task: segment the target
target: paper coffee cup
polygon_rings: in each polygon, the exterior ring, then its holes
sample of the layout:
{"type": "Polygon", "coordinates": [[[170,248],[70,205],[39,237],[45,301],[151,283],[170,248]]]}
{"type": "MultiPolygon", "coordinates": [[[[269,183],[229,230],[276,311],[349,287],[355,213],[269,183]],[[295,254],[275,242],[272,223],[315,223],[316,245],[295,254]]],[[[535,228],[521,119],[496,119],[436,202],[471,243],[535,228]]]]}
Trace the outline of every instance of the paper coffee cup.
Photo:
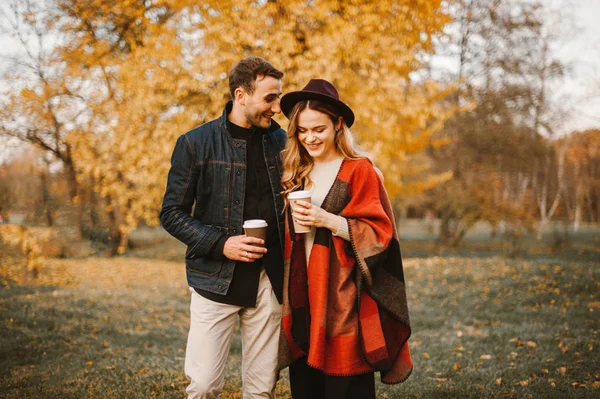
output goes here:
{"type": "MultiPolygon", "coordinates": [[[[288,200],[293,210],[297,201],[303,201],[311,203],[311,192],[304,190],[295,191],[288,194],[288,200]]],[[[310,226],[304,226],[297,223],[295,219],[293,221],[294,229],[295,233],[306,233],[311,231],[310,226]]]]}
{"type": "Polygon", "coordinates": [[[261,239],[265,242],[263,245],[253,244],[254,245],[265,247],[266,242],[267,230],[268,223],[264,220],[256,219],[251,219],[253,220],[248,220],[244,222],[243,227],[245,231],[245,235],[249,237],[253,237],[261,239]]]}

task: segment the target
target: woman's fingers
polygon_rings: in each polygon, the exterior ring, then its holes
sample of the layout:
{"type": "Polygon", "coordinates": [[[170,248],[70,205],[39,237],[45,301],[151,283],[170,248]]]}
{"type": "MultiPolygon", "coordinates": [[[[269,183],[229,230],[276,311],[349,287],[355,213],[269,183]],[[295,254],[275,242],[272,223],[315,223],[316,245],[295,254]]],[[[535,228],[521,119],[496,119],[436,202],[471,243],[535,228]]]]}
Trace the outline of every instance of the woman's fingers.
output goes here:
{"type": "Polygon", "coordinates": [[[307,226],[311,226],[316,225],[318,217],[317,210],[321,208],[316,207],[310,203],[301,201],[297,201],[293,209],[292,216],[300,225],[307,226]]]}
{"type": "Polygon", "coordinates": [[[300,208],[306,209],[310,209],[312,206],[312,204],[308,202],[304,201],[299,201],[295,202],[295,205],[300,208]]]}
{"type": "Polygon", "coordinates": [[[293,211],[293,213],[306,214],[307,214],[311,211],[309,209],[305,208],[294,208],[293,211]]]}
{"type": "Polygon", "coordinates": [[[292,214],[293,218],[297,220],[298,221],[303,221],[308,222],[314,220],[314,216],[310,214],[308,214],[293,212],[292,214]]]}
{"type": "Polygon", "coordinates": [[[307,205],[310,207],[299,208],[301,207],[295,207],[292,211],[292,216],[297,223],[304,226],[309,226],[322,227],[326,225],[328,218],[330,214],[321,208],[310,204],[307,205]]]}

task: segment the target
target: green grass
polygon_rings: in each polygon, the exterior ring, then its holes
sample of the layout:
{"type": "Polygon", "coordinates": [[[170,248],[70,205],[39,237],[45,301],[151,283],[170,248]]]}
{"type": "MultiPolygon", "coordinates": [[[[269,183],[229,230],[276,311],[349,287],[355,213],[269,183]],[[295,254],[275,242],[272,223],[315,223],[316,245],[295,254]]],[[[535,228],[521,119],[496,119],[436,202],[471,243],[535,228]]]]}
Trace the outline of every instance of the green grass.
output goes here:
{"type": "Polygon", "coordinates": [[[600,388],[600,361],[598,353],[598,329],[600,325],[600,270],[596,263],[547,263],[519,260],[507,261],[501,258],[476,259],[457,257],[412,260],[407,271],[413,331],[413,354],[416,374],[402,386],[380,390],[389,397],[434,397],[438,398],[491,397],[598,397],[600,388]]]}
{"type": "MultiPolygon", "coordinates": [[[[408,381],[400,386],[377,386],[379,396],[386,398],[517,398],[600,397],[600,265],[594,260],[571,261],[560,258],[506,260],[500,257],[451,256],[406,259],[405,265],[413,334],[410,342],[415,369],[408,381]]],[[[0,398],[183,398],[186,384],[183,368],[188,321],[189,292],[186,286],[183,265],[178,262],[123,257],[114,259],[96,258],[47,260],[37,285],[0,287],[0,398]]],[[[241,357],[240,338],[236,332],[227,366],[224,398],[241,398],[239,368],[241,357]]],[[[290,397],[286,373],[278,386],[278,397],[290,397]]]]}

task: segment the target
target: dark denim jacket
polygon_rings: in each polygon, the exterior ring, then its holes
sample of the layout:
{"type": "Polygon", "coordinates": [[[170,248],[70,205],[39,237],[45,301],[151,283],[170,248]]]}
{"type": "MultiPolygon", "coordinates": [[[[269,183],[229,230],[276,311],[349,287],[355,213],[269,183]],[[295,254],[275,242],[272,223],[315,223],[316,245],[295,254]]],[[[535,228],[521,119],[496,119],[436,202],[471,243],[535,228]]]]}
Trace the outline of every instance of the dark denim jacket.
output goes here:
{"type": "MultiPolygon", "coordinates": [[[[243,206],[246,177],[246,141],[233,139],[226,128],[228,123],[227,116],[233,104],[229,102],[225,107],[223,115],[192,130],[179,137],[173,152],[166,190],[160,215],[161,224],[169,233],[187,245],[186,259],[186,273],[189,286],[220,294],[226,294],[233,276],[235,261],[224,258],[220,260],[211,259],[210,251],[221,237],[243,234],[243,206]]],[[[283,203],[280,193],[282,189],[280,182],[282,168],[280,155],[287,138],[285,131],[273,120],[269,133],[263,136],[264,156],[273,193],[281,243],[283,243],[283,203]]]]}

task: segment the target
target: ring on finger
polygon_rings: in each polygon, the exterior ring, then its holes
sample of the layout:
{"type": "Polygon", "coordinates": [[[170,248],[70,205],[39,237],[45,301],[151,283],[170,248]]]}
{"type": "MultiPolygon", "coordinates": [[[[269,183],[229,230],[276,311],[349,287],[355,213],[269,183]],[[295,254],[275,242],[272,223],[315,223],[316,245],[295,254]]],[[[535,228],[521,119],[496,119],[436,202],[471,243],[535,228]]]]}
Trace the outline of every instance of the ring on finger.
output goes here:
{"type": "Polygon", "coordinates": [[[244,256],[247,258],[249,257],[249,253],[250,252],[246,251],[244,256]]]}

